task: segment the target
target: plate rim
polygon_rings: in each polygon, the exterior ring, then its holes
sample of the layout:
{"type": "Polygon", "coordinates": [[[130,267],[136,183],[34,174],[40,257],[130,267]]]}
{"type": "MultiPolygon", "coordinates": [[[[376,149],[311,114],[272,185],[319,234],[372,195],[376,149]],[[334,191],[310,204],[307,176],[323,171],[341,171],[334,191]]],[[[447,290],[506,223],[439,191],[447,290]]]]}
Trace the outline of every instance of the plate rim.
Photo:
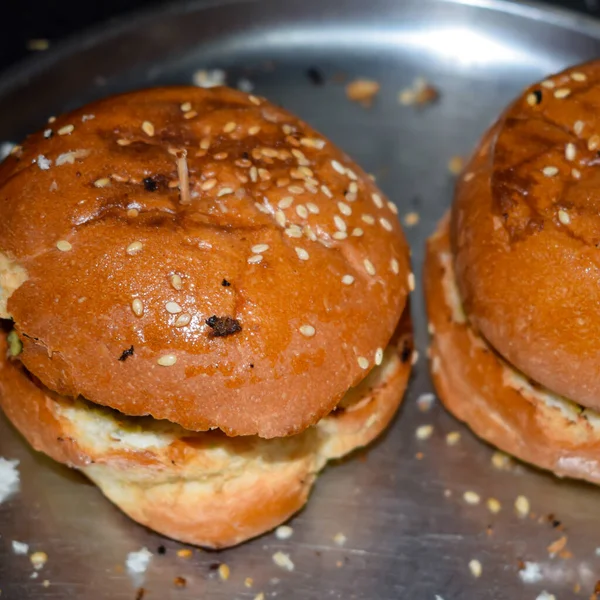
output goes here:
{"type": "MultiPolygon", "coordinates": [[[[0,97],[14,91],[45,70],[81,49],[89,49],[103,41],[133,28],[146,21],[150,21],[166,15],[176,15],[205,10],[215,7],[242,4],[258,4],[265,0],[181,0],[181,1],[145,8],[134,9],[118,16],[109,18],[59,39],[51,45],[50,49],[36,55],[26,56],[0,72],[0,97]]],[[[540,20],[553,25],[558,25],[590,36],[600,40],[600,18],[577,12],[571,9],[547,5],[538,0],[424,0],[430,2],[480,8],[500,13],[519,16],[528,20],[540,20]]],[[[325,0],[332,3],[337,0],[325,0]]]]}

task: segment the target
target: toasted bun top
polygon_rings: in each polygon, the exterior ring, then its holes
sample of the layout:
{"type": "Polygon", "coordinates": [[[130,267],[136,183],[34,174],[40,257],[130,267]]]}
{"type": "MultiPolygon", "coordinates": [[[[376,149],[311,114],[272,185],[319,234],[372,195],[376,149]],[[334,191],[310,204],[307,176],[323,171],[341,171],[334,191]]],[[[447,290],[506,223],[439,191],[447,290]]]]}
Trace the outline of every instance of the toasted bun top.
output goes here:
{"type": "Polygon", "coordinates": [[[130,415],[149,414],[193,430],[220,428],[230,435],[282,436],[299,432],[330,412],[345,392],[364,377],[390,339],[402,313],[409,290],[409,257],[393,205],[385,200],[370,178],[338,149],[298,119],[264,100],[225,88],[175,87],[140,91],[101,101],[59,118],[28,139],[0,167],[0,246],[8,271],[18,276],[6,307],[23,342],[22,362],[50,389],[69,396],[80,396],[130,415]]]}
{"type": "Polygon", "coordinates": [[[600,175],[600,62],[593,62],[564,72],[528,89],[501,117],[484,138],[461,178],[452,215],[451,231],[457,278],[466,311],[471,321],[498,351],[524,373],[553,391],[591,408],[600,408],[600,175]]]}

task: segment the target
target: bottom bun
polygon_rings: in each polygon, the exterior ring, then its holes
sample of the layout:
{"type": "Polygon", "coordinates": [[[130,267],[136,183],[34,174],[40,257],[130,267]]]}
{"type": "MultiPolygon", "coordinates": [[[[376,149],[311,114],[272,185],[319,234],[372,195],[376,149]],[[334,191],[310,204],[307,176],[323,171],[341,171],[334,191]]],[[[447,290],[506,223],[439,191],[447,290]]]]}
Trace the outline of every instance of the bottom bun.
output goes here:
{"type": "Polygon", "coordinates": [[[221,548],[232,546],[270,530],[285,521],[304,505],[317,474],[329,460],[339,458],[375,439],[387,426],[398,408],[409,376],[412,345],[408,308],[392,343],[386,349],[381,366],[375,367],[363,382],[346,394],[339,408],[302,433],[291,437],[266,440],[255,436],[229,438],[220,431],[192,432],[171,423],[146,417],[128,417],[116,411],[84,401],[65,398],[45,388],[21,366],[20,361],[8,358],[6,336],[0,340],[0,404],[10,420],[35,449],[80,470],[99,486],[105,495],[134,520],[171,538],[204,547],[221,548]]]}
{"type": "Polygon", "coordinates": [[[584,408],[535,384],[499,356],[478,333],[471,328],[463,312],[455,280],[449,237],[448,219],[444,219],[436,234],[428,240],[425,273],[426,300],[432,338],[430,350],[431,369],[435,385],[442,402],[457,418],[467,423],[477,435],[506,452],[536,466],[553,471],[557,475],[583,479],[600,484],[600,414],[584,408]]]}

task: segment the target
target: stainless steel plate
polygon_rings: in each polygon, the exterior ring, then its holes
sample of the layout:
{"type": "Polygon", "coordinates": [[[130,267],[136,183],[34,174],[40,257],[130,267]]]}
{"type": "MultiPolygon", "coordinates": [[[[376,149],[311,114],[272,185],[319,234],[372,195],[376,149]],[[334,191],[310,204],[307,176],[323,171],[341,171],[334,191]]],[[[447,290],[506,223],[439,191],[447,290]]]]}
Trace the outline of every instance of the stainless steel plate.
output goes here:
{"type": "MultiPolygon", "coordinates": [[[[0,586],[2,600],[82,598],[89,600],[134,600],[139,584],[147,590],[146,599],[252,598],[259,593],[283,599],[406,599],[410,600],[535,599],[543,589],[562,599],[590,596],[600,573],[600,522],[597,517],[600,491],[584,484],[559,480],[521,465],[502,473],[491,466],[492,451],[437,406],[425,414],[415,405],[418,395],[432,390],[424,357],[428,338],[419,288],[413,302],[420,358],[401,414],[383,440],[371,449],[327,470],[320,478],[307,508],[291,522],[295,535],[285,542],[270,534],[238,548],[220,553],[196,551],[190,560],[175,555],[182,545],[163,539],[128,520],[80,476],[32,452],[6,422],[0,419],[0,456],[20,459],[21,492],[0,506],[0,586]],[[145,546],[155,553],[142,585],[121,569],[128,553],[145,546]],[[11,540],[19,540],[48,554],[48,563],[33,580],[29,559],[12,553],[11,540]],[[520,560],[538,563],[539,582],[524,584],[518,572],[520,560]],[[550,557],[546,546],[565,534],[572,559],[550,557]],[[519,519],[512,509],[517,495],[526,495],[537,518],[519,519]],[[294,572],[281,571],[271,560],[277,550],[288,553],[295,564],[294,572]],[[415,428],[422,424],[433,424],[435,433],[427,442],[415,439],[415,428]],[[504,510],[494,516],[484,507],[487,497],[497,497],[504,510]],[[467,489],[480,493],[482,504],[470,507],[462,498],[467,489]],[[214,565],[227,562],[232,572],[229,581],[220,581],[214,565]],[[463,437],[455,447],[446,445],[445,434],[459,430],[463,437]],[[474,578],[468,566],[473,558],[482,564],[482,577],[474,578]],[[335,544],[332,537],[340,531],[348,538],[344,548],[335,544]],[[565,526],[564,532],[547,523],[550,513],[565,526]],[[176,588],[173,582],[178,575],[188,580],[185,588],[176,588]],[[255,581],[250,589],[243,584],[248,576],[255,581]],[[167,554],[156,554],[163,543],[167,554]]],[[[600,26],[586,18],[525,5],[483,0],[263,0],[183,4],[102,28],[17,69],[0,81],[0,139],[15,140],[43,124],[49,115],[115,91],[149,85],[190,81],[193,71],[205,67],[226,69],[230,84],[245,76],[255,84],[256,90],[304,117],[376,175],[381,186],[398,205],[402,216],[411,211],[420,213],[421,223],[406,231],[413,248],[415,271],[420,273],[424,241],[451,201],[453,180],[446,167],[451,156],[468,152],[494,115],[527,83],[562,67],[600,55],[600,26]],[[377,79],[383,88],[370,111],[346,100],[343,85],[334,82],[338,73],[377,79]],[[421,110],[399,106],[396,96],[418,76],[424,76],[442,92],[440,102],[421,110]],[[321,70],[328,82],[321,86],[312,85],[305,71],[313,66],[321,70]]]]}

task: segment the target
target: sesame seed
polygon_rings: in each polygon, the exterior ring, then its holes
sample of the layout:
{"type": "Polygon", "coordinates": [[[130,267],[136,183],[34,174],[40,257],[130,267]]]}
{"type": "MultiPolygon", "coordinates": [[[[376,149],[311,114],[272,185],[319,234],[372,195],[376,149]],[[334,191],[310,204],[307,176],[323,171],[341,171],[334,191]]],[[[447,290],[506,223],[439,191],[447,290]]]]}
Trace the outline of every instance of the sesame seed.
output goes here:
{"type": "Polygon", "coordinates": [[[183,115],[186,120],[192,119],[198,115],[197,111],[191,110],[190,110],[183,115]]]}
{"type": "Polygon", "coordinates": [[[134,218],[138,216],[139,214],[139,210],[134,208],[130,208],[126,213],[128,217],[134,218]]]}
{"type": "Polygon", "coordinates": [[[308,216],[308,212],[306,208],[302,205],[297,205],[295,210],[298,215],[299,216],[305,220],[308,216]]]}
{"type": "Polygon", "coordinates": [[[309,212],[313,214],[319,214],[320,210],[318,206],[315,204],[310,202],[306,204],[306,206],[309,212]]]}
{"type": "Polygon", "coordinates": [[[151,137],[155,135],[155,130],[154,125],[150,122],[148,121],[144,121],[141,127],[144,133],[151,137]]]}
{"type": "Polygon", "coordinates": [[[558,218],[561,224],[565,225],[569,225],[571,223],[571,219],[569,213],[566,211],[562,209],[561,208],[558,212],[558,218]]]}
{"type": "Polygon", "coordinates": [[[305,191],[303,187],[297,186],[291,186],[287,188],[289,192],[295,194],[301,194],[305,191]]]}
{"type": "Polygon", "coordinates": [[[375,357],[374,361],[377,366],[379,366],[383,363],[384,352],[383,348],[378,348],[375,353],[375,357]]]}
{"type": "Polygon", "coordinates": [[[372,194],[372,199],[374,203],[378,208],[382,208],[383,206],[383,202],[379,194],[375,193],[372,194]]]}
{"type": "Polygon", "coordinates": [[[361,216],[361,220],[366,223],[370,225],[372,225],[375,223],[375,219],[372,215],[366,214],[364,214],[361,216]]]}
{"type": "Polygon", "coordinates": [[[358,364],[361,369],[365,370],[369,368],[369,362],[367,358],[361,356],[357,358],[357,360],[358,364]]]}
{"type": "Polygon", "coordinates": [[[344,175],[345,173],[345,169],[343,165],[336,160],[331,160],[331,164],[334,170],[340,174],[344,175]]]}
{"type": "Polygon", "coordinates": [[[344,285],[350,285],[354,283],[355,279],[352,275],[348,274],[347,274],[343,276],[341,280],[344,285]]]}
{"type": "Polygon", "coordinates": [[[529,515],[530,509],[530,504],[528,498],[524,496],[520,495],[515,501],[515,509],[518,515],[523,518],[529,515]]]}
{"type": "Polygon", "coordinates": [[[394,203],[390,201],[388,201],[387,205],[389,209],[393,214],[397,215],[398,213],[398,209],[394,203]]]}
{"type": "Polygon", "coordinates": [[[351,207],[343,202],[338,202],[337,205],[339,210],[342,214],[346,216],[350,216],[352,213],[352,211],[351,207]]]}
{"type": "Polygon", "coordinates": [[[326,185],[322,185],[321,188],[320,188],[323,193],[330,198],[334,197],[333,196],[333,194],[331,191],[326,185]]]}
{"type": "Polygon", "coordinates": [[[267,181],[271,179],[271,173],[267,170],[263,168],[259,168],[258,170],[258,174],[261,180],[263,181],[267,181]]]}
{"type": "Polygon", "coordinates": [[[579,82],[583,82],[587,80],[587,76],[583,73],[579,72],[574,72],[569,76],[575,81],[579,82]]]}
{"type": "Polygon", "coordinates": [[[285,232],[288,237],[295,238],[301,238],[302,236],[302,230],[296,225],[291,225],[289,228],[285,229],[285,232]]]}
{"type": "Polygon", "coordinates": [[[190,102],[185,102],[180,105],[181,112],[187,112],[191,110],[192,106],[190,102]]]}
{"type": "Polygon", "coordinates": [[[254,166],[252,166],[249,172],[251,181],[255,183],[258,179],[258,169],[254,166]]]}
{"type": "Polygon", "coordinates": [[[250,135],[255,135],[259,133],[261,129],[260,126],[253,126],[249,128],[248,133],[250,135]]]}
{"type": "Polygon", "coordinates": [[[491,461],[494,467],[499,470],[506,470],[510,467],[511,463],[510,457],[502,452],[497,451],[492,454],[491,461]]]}
{"type": "Polygon", "coordinates": [[[600,136],[596,134],[594,134],[589,138],[588,143],[588,150],[593,151],[597,150],[600,144],[600,136]]]}
{"type": "Polygon", "coordinates": [[[452,446],[456,445],[460,440],[461,436],[462,435],[458,432],[454,431],[455,432],[451,432],[446,435],[446,441],[447,445],[452,446]]]}
{"type": "Polygon", "coordinates": [[[404,222],[407,227],[411,227],[416,225],[420,222],[420,217],[418,213],[414,212],[410,212],[406,214],[404,218],[404,222]]]}
{"type": "Polygon", "coordinates": [[[116,143],[120,146],[127,146],[131,144],[131,141],[127,139],[118,139],[116,143]]]}
{"type": "Polygon", "coordinates": [[[376,271],[374,266],[372,262],[368,259],[364,259],[363,263],[366,270],[368,274],[372,275],[372,276],[376,274],[376,271]]]}
{"type": "Polygon", "coordinates": [[[46,129],[45,131],[44,129],[43,135],[45,139],[49,139],[52,135],[52,129],[46,129]]]}
{"type": "Polygon", "coordinates": [[[251,102],[256,105],[260,105],[261,104],[261,100],[255,96],[253,95],[251,95],[248,97],[251,102]]]}
{"type": "Polygon", "coordinates": [[[210,138],[205,137],[205,138],[202,139],[200,143],[200,148],[203,150],[208,150],[210,146],[211,142],[210,138]]]}
{"type": "Polygon", "coordinates": [[[58,135],[67,135],[71,134],[74,130],[74,126],[71,124],[62,127],[57,131],[58,135]]]}
{"type": "Polygon", "coordinates": [[[563,99],[567,97],[571,94],[571,90],[567,88],[558,88],[554,93],[554,97],[558,99],[563,99]]]}
{"type": "Polygon", "coordinates": [[[574,144],[572,143],[568,143],[565,148],[565,156],[567,160],[571,161],[575,159],[576,155],[576,148],[574,144]]]}
{"type": "Polygon", "coordinates": [[[131,307],[134,314],[139,317],[143,315],[144,311],[143,303],[142,302],[139,298],[135,298],[132,302],[131,307]]]}
{"type": "Polygon", "coordinates": [[[314,327],[310,325],[302,325],[299,329],[300,333],[304,336],[307,337],[312,337],[315,335],[316,331],[314,327]]]}
{"type": "Polygon", "coordinates": [[[276,565],[281,568],[288,571],[293,571],[295,567],[293,562],[290,558],[289,554],[284,553],[279,551],[272,555],[273,560],[276,565]]]}
{"type": "Polygon", "coordinates": [[[491,513],[495,514],[499,513],[501,509],[501,505],[499,501],[497,499],[493,498],[489,498],[486,503],[488,509],[491,513]]]}
{"type": "Polygon", "coordinates": [[[200,187],[202,191],[208,191],[212,189],[216,186],[217,182],[217,180],[213,178],[211,178],[202,183],[200,187]]]}
{"type": "Polygon", "coordinates": [[[340,216],[336,215],[335,215],[333,219],[336,227],[339,231],[344,231],[344,233],[347,229],[347,227],[345,222],[340,216]]]}
{"type": "Polygon", "coordinates": [[[474,559],[469,562],[469,568],[471,573],[475,578],[479,578],[481,576],[482,572],[482,566],[479,560],[474,559]]]}
{"type": "Polygon", "coordinates": [[[56,244],[57,249],[63,252],[67,252],[71,250],[72,249],[72,245],[66,240],[59,240],[56,244]]]}
{"type": "Polygon", "coordinates": [[[295,250],[297,255],[299,259],[305,261],[309,259],[309,255],[307,251],[304,249],[296,246],[295,250]]]}
{"type": "Polygon", "coordinates": [[[138,241],[135,241],[128,246],[126,250],[127,254],[132,255],[133,255],[142,250],[143,246],[142,242],[138,241]]]}
{"type": "Polygon", "coordinates": [[[574,127],[574,131],[577,135],[581,135],[585,126],[584,122],[580,120],[579,120],[575,122],[574,127]]]}
{"type": "Polygon", "coordinates": [[[348,235],[346,232],[341,231],[337,231],[332,234],[333,239],[340,241],[346,239],[347,239],[348,235]]]}
{"type": "Polygon", "coordinates": [[[355,181],[351,181],[348,187],[348,191],[352,194],[356,194],[358,191],[358,185],[355,181]]]}
{"type": "Polygon", "coordinates": [[[177,274],[173,274],[170,279],[171,284],[174,289],[177,290],[181,290],[183,286],[182,278],[177,274]]]}
{"type": "Polygon", "coordinates": [[[428,439],[432,436],[433,432],[433,426],[428,424],[429,425],[422,425],[417,428],[415,434],[416,438],[420,440],[424,440],[428,439]]]}
{"type": "Polygon", "coordinates": [[[381,226],[388,231],[392,231],[393,227],[391,223],[387,219],[382,217],[382,218],[379,219],[381,226]]]}
{"type": "Polygon", "coordinates": [[[396,274],[399,274],[399,263],[396,258],[392,258],[390,262],[391,267],[392,271],[396,274]]]}
{"type": "Polygon", "coordinates": [[[263,256],[260,254],[256,254],[251,257],[247,259],[247,263],[250,264],[258,264],[263,260],[263,256]]]}
{"type": "Polygon", "coordinates": [[[552,89],[555,87],[555,83],[552,81],[550,80],[546,80],[541,83],[541,86],[547,89],[552,89]]]}
{"type": "Polygon", "coordinates": [[[463,495],[463,497],[466,503],[472,505],[476,505],[480,503],[480,495],[473,491],[466,491],[463,495]]]}
{"type": "Polygon", "coordinates": [[[228,157],[228,153],[226,152],[219,152],[214,155],[214,159],[217,160],[224,160],[228,157]]]}
{"type": "Polygon", "coordinates": [[[275,531],[275,535],[277,539],[282,540],[286,540],[292,537],[294,531],[292,527],[283,525],[285,526],[279,526],[275,531]]]}
{"type": "Polygon", "coordinates": [[[268,250],[270,245],[262,243],[264,244],[260,244],[254,245],[251,249],[251,250],[253,254],[260,254],[268,250]]]}
{"type": "Polygon", "coordinates": [[[177,303],[173,301],[170,301],[166,303],[165,307],[167,311],[171,314],[178,314],[178,313],[182,312],[182,307],[177,303]]]}
{"type": "Polygon", "coordinates": [[[472,172],[468,172],[464,175],[463,180],[466,182],[470,182],[475,176],[476,175],[472,172]]]}
{"type": "Polygon", "coordinates": [[[224,563],[223,563],[219,565],[218,570],[219,576],[221,580],[226,581],[229,579],[230,575],[230,569],[228,565],[224,563]]]}
{"type": "Polygon", "coordinates": [[[581,175],[580,171],[577,169],[572,169],[571,173],[574,178],[576,179],[580,179],[581,175]]]}
{"type": "Polygon", "coordinates": [[[409,273],[409,274],[407,279],[409,288],[411,292],[414,291],[415,287],[415,277],[413,273],[409,273]]]}
{"type": "Polygon", "coordinates": [[[97,188],[101,188],[108,187],[110,184],[110,179],[108,178],[100,178],[94,182],[94,186],[97,188]]]}
{"type": "Polygon", "coordinates": [[[232,188],[226,187],[224,188],[223,188],[217,193],[217,197],[222,197],[228,195],[233,194],[234,190],[232,188]]]}
{"type": "Polygon", "coordinates": [[[223,128],[223,132],[226,133],[231,133],[235,130],[237,125],[236,124],[235,122],[228,122],[223,128]]]}
{"type": "Polygon", "coordinates": [[[356,227],[358,228],[354,228],[352,232],[352,236],[357,237],[361,237],[364,233],[363,229],[356,227]]]}
{"type": "Polygon", "coordinates": [[[537,96],[535,94],[531,93],[527,96],[526,100],[529,106],[534,106],[538,104],[537,96]]]}
{"type": "Polygon", "coordinates": [[[280,227],[285,227],[287,220],[285,215],[282,210],[277,210],[275,213],[275,219],[277,223],[280,227]]]}
{"type": "Polygon", "coordinates": [[[357,180],[357,176],[350,168],[346,168],[346,172],[347,176],[353,180],[357,180]]]}
{"type": "Polygon", "coordinates": [[[559,170],[557,167],[553,166],[546,166],[542,171],[543,174],[547,177],[552,177],[558,174],[559,170]]]}

